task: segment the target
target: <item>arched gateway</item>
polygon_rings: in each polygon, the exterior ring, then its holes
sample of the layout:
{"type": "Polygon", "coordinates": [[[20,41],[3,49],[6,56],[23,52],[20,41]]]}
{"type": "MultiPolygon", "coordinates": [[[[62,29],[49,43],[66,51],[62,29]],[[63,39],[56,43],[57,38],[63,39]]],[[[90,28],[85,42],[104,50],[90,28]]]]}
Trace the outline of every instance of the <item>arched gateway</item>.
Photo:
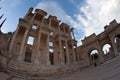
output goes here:
{"type": "Polygon", "coordinates": [[[119,33],[120,35],[120,24],[115,21],[117,20],[113,20],[110,24],[105,26],[104,29],[104,31],[98,35],[97,36],[94,32],[93,34],[89,36],[84,38],[82,41],[82,45],[78,47],[77,48],[77,54],[81,54],[78,56],[80,56],[79,58],[83,57],[82,58],[82,60],[84,59],[88,65],[89,67],[91,64],[91,60],[89,54],[90,56],[89,51],[91,51],[93,49],[97,49],[99,54],[99,62],[102,63],[107,60],[113,58],[118,55],[119,55],[120,49],[120,41],[119,37],[120,39],[119,33]],[[104,53],[103,48],[105,44],[109,44],[110,48],[109,46],[109,54],[104,54],[105,52],[104,53]]]}

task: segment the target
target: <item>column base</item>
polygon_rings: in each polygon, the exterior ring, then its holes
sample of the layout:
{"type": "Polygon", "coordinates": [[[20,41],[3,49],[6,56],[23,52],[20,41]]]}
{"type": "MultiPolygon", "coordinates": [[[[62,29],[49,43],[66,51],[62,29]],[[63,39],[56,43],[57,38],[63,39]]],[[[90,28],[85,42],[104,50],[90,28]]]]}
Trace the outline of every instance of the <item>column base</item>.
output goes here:
{"type": "Polygon", "coordinates": [[[22,60],[22,56],[18,56],[18,57],[17,61],[20,62],[22,62],[23,58],[22,60]]]}
{"type": "Polygon", "coordinates": [[[37,59],[35,59],[34,63],[39,64],[40,64],[39,60],[37,59]]]}

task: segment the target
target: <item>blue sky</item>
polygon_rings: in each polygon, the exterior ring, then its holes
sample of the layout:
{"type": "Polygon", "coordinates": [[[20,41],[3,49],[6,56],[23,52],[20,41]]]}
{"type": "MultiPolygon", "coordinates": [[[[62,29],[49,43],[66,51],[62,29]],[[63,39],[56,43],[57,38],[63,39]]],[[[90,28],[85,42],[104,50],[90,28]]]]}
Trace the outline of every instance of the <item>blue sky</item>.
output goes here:
{"type": "Polygon", "coordinates": [[[84,39],[85,36],[89,36],[90,34],[94,33],[98,34],[104,30],[104,26],[109,24],[113,19],[116,19],[118,23],[119,21],[120,23],[120,0],[3,0],[0,2],[0,6],[2,6],[2,10],[1,8],[0,13],[1,16],[3,12],[5,14],[2,20],[6,17],[7,17],[7,21],[5,23],[2,28],[2,31],[5,32],[13,31],[16,29],[18,22],[19,18],[25,17],[24,16],[30,7],[39,8],[45,10],[48,14],[49,15],[54,15],[58,17],[58,19],[74,28],[74,32],[79,45],[81,44],[81,40],[84,39]]]}

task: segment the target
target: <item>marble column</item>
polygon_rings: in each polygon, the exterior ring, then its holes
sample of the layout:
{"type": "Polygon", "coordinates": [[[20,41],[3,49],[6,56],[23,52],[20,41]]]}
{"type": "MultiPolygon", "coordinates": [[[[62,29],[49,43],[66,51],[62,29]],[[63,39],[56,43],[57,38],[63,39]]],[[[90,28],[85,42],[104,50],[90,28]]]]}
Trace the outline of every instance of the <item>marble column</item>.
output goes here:
{"type": "Polygon", "coordinates": [[[61,48],[63,48],[62,43],[62,41],[59,35],[59,40],[60,52],[60,60],[61,64],[64,64],[65,59],[64,61],[63,49],[61,48]]]}
{"type": "Polygon", "coordinates": [[[28,29],[26,29],[26,30],[23,37],[22,44],[21,42],[20,52],[18,56],[18,61],[21,62],[22,62],[24,58],[23,57],[24,52],[25,48],[25,42],[27,41],[28,29]]]}
{"type": "Polygon", "coordinates": [[[72,42],[72,51],[74,63],[76,63],[76,59],[75,50],[73,44],[73,40],[72,42]]]}
{"type": "Polygon", "coordinates": [[[79,54],[77,52],[77,46],[75,46],[75,49],[73,50],[75,50],[76,62],[79,62],[79,54]]]}
{"type": "Polygon", "coordinates": [[[40,41],[41,33],[39,33],[36,39],[37,39],[35,43],[35,48],[36,48],[34,52],[35,52],[35,58],[34,63],[39,64],[40,64],[40,53],[41,55],[40,50],[40,41]]]}
{"type": "Polygon", "coordinates": [[[41,51],[40,47],[41,35],[41,28],[43,24],[44,18],[43,18],[40,25],[39,25],[37,30],[38,30],[37,36],[38,34],[37,40],[36,44],[37,43],[36,47],[37,45],[36,50],[36,56],[35,63],[40,64],[42,63],[40,57],[41,59],[41,51]]]}
{"type": "Polygon", "coordinates": [[[49,65],[50,65],[49,52],[49,43],[50,39],[49,41],[50,35],[48,35],[46,45],[47,43],[46,52],[46,64],[49,65]]]}
{"type": "Polygon", "coordinates": [[[60,64],[59,63],[59,53],[60,55],[59,50],[59,43],[54,41],[54,55],[53,53],[54,57],[54,65],[60,64]]]}
{"type": "Polygon", "coordinates": [[[67,59],[67,64],[70,64],[70,58],[68,48],[68,44],[67,39],[65,44],[66,46],[66,59],[67,57],[66,61],[67,59]]]}
{"type": "Polygon", "coordinates": [[[80,60],[80,55],[78,51],[77,52],[77,47],[76,45],[76,50],[77,62],[81,61],[80,60]]]}

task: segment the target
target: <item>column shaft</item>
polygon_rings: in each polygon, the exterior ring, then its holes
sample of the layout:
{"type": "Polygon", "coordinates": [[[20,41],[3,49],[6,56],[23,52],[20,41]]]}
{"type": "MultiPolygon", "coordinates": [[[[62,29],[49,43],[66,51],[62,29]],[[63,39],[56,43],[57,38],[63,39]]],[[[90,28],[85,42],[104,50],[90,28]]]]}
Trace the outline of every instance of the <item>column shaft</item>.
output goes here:
{"type": "Polygon", "coordinates": [[[26,30],[24,34],[23,38],[20,49],[20,52],[18,56],[18,61],[22,62],[23,60],[23,56],[25,47],[25,43],[27,39],[28,30],[26,30]]]}
{"type": "Polygon", "coordinates": [[[48,34],[47,43],[47,47],[46,51],[47,49],[46,58],[46,64],[49,65],[50,65],[49,54],[49,38],[50,38],[48,34]]]}
{"type": "Polygon", "coordinates": [[[73,44],[73,40],[72,42],[72,46],[73,58],[75,64],[76,62],[76,57],[74,48],[73,44]]]}
{"type": "Polygon", "coordinates": [[[37,36],[38,34],[37,43],[36,47],[37,45],[36,50],[36,58],[35,63],[39,64],[43,63],[41,61],[41,51],[40,47],[41,37],[41,28],[43,24],[44,18],[43,18],[40,25],[38,27],[38,31],[37,36]]]}
{"type": "Polygon", "coordinates": [[[36,39],[36,46],[35,44],[36,48],[35,51],[36,49],[35,53],[36,51],[35,57],[35,61],[34,62],[38,64],[40,64],[40,53],[41,55],[40,50],[40,41],[41,33],[39,33],[37,39],[36,37],[37,41],[36,39]]]}
{"type": "Polygon", "coordinates": [[[60,36],[59,35],[59,40],[60,52],[60,60],[61,64],[64,64],[64,57],[63,53],[62,44],[60,36]]]}
{"type": "Polygon", "coordinates": [[[67,64],[70,64],[70,58],[68,50],[68,43],[66,39],[66,45],[65,43],[66,47],[66,52],[67,64]]]}

